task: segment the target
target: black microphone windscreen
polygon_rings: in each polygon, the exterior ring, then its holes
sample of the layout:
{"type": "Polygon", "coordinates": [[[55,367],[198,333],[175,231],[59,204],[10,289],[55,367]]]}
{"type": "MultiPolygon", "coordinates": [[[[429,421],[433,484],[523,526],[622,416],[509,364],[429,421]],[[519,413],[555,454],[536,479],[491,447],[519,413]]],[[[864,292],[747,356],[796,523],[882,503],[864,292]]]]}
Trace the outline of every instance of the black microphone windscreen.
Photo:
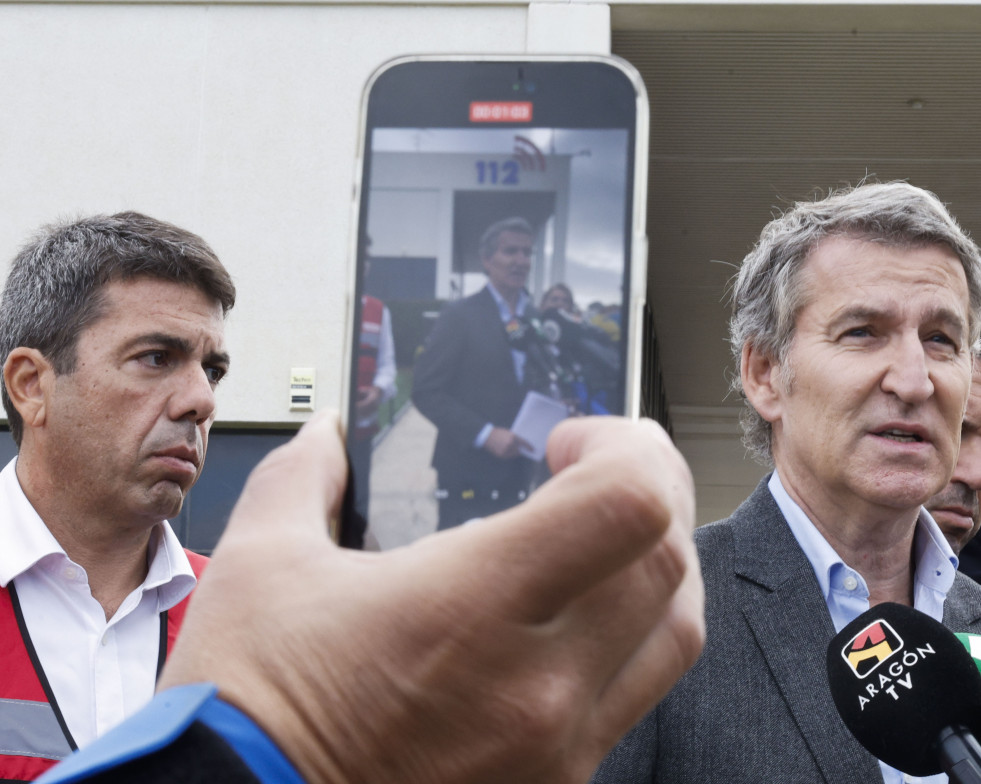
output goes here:
{"type": "Polygon", "coordinates": [[[882,602],[861,615],[834,637],[827,651],[827,666],[831,693],[838,712],[853,735],[875,757],[905,773],[921,776],[943,772],[937,742],[943,728],[961,724],[976,735],[981,735],[981,676],[967,651],[951,631],[927,615],[903,605],[882,602]]]}

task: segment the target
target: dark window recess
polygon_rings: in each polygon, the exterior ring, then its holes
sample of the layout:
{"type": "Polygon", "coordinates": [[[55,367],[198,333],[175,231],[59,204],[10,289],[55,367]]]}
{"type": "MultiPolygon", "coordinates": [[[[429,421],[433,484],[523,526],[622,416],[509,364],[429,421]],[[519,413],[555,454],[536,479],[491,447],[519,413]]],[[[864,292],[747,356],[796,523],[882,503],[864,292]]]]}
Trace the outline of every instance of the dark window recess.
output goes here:
{"type": "Polygon", "coordinates": [[[211,429],[205,467],[198,481],[187,496],[179,516],[170,522],[182,544],[187,548],[206,555],[211,553],[226,525],[233,507],[243,488],[248,475],[267,453],[290,440],[296,431],[291,429],[211,429]]]}
{"type": "Polygon", "coordinates": [[[17,455],[18,449],[10,433],[9,426],[5,425],[0,425],[0,469],[4,466],[17,455]]]}

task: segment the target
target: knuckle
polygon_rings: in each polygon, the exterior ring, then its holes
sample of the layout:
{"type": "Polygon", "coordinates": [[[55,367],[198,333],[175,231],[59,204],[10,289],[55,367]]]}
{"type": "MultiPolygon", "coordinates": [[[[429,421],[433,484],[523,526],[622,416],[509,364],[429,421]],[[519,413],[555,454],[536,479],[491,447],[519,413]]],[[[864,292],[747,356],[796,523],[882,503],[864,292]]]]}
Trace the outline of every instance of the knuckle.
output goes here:
{"type": "Polygon", "coordinates": [[[671,606],[667,620],[671,627],[677,650],[680,664],[686,670],[700,657],[706,640],[706,627],[703,610],[704,596],[700,579],[689,580],[687,585],[682,586],[676,594],[671,606]]]}
{"type": "Polygon", "coordinates": [[[512,708],[505,720],[511,732],[521,747],[532,753],[538,753],[548,757],[560,754],[567,744],[567,739],[579,707],[579,680],[573,675],[564,675],[553,671],[547,674],[541,674],[530,683],[526,683],[512,703],[512,708]]]}
{"type": "Polygon", "coordinates": [[[706,639],[706,629],[703,616],[700,612],[696,614],[687,614],[678,624],[678,645],[682,663],[685,669],[693,665],[702,653],[706,639]]]}

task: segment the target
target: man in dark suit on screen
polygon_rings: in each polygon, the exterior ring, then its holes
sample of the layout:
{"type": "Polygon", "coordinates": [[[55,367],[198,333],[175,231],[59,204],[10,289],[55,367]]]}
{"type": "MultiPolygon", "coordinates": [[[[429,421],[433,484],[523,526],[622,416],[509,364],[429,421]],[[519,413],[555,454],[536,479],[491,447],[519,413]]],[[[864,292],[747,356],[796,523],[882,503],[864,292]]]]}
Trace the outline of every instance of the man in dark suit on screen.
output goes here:
{"type": "MultiPolygon", "coordinates": [[[[826,669],[826,650],[835,633],[872,606],[889,601],[914,607],[957,631],[981,632],[981,587],[956,571],[957,559],[937,524],[920,506],[947,484],[954,468],[971,380],[972,350],[981,330],[981,255],[935,195],[905,183],[868,184],[797,205],[767,225],[734,281],[730,333],[737,366],[736,387],[745,398],[744,443],[774,470],[728,519],[697,529],[695,536],[706,589],[707,643],[700,660],[660,704],[622,740],[593,777],[601,784],[774,782],[819,783],[908,781],[903,774],[874,758],[851,735],[833,705],[826,669]]],[[[946,776],[916,779],[936,784],[946,776]]]]}
{"type": "Polygon", "coordinates": [[[532,263],[534,230],[523,218],[509,218],[491,225],[480,239],[479,252],[488,284],[474,295],[448,305],[440,315],[415,366],[412,398],[417,409],[439,429],[431,462],[437,472],[440,530],[505,509],[523,500],[528,491],[533,462],[519,452],[525,444],[510,428],[527,392],[525,373],[527,353],[512,337],[522,329],[533,309],[525,287],[532,263]]]}

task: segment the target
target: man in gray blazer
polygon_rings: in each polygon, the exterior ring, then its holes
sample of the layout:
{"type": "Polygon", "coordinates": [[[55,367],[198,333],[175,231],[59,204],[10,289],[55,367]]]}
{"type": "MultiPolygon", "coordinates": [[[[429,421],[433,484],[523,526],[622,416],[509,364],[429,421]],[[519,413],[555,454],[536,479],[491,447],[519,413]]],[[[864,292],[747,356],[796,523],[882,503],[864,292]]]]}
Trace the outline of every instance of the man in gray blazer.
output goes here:
{"type": "Polygon", "coordinates": [[[595,782],[759,782],[776,783],[904,782],[903,775],[875,759],[854,740],[834,709],[826,678],[825,652],[834,633],[871,606],[887,600],[914,606],[958,631],[981,631],[981,587],[956,572],[956,559],[937,525],[920,505],[947,484],[953,470],[971,378],[971,349],[981,330],[981,255],[934,195],[905,183],[888,183],[842,190],[814,203],[799,203],[769,224],[743,264],[734,287],[730,337],[740,373],[734,385],[748,403],[744,423],[746,446],[775,469],[730,518],[697,530],[696,537],[706,590],[707,645],[698,663],[651,713],[624,738],[595,773],[595,782]]]}

